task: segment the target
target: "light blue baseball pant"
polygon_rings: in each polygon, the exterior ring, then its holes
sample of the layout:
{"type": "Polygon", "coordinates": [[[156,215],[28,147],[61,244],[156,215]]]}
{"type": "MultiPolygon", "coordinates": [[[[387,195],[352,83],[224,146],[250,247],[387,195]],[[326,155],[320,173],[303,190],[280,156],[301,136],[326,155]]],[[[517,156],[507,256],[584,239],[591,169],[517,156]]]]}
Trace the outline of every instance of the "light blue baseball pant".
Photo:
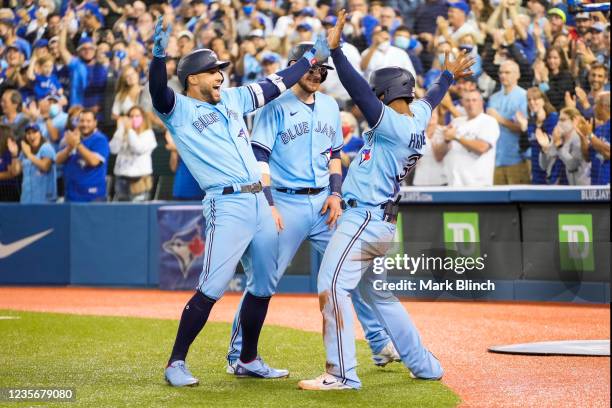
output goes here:
{"type": "Polygon", "coordinates": [[[361,384],[356,372],[355,339],[350,298],[357,288],[368,302],[391,338],[404,363],[417,378],[436,379],[442,377],[443,371],[437,358],[423,346],[417,330],[404,307],[393,296],[385,298],[374,292],[372,278],[361,279],[376,257],[382,256],[391,248],[395,233],[395,224],[383,221],[383,210],[377,207],[359,207],[346,210],[325,252],[318,277],[318,290],[324,325],[324,340],[326,351],[326,371],[335,376],[351,387],[360,388],[361,384]]]}
{"type": "MultiPolygon", "coordinates": [[[[316,195],[303,195],[284,193],[273,190],[273,195],[275,206],[283,216],[284,228],[278,236],[278,263],[276,271],[272,279],[255,281],[253,290],[247,283],[247,290],[251,292],[266,293],[270,296],[274,294],[279,281],[304,240],[308,239],[317,251],[323,254],[333,233],[325,222],[329,214],[319,214],[329,193],[325,190],[316,195]],[[270,284],[263,288],[262,284],[270,284]]],[[[353,304],[358,318],[364,330],[366,338],[373,354],[378,354],[390,340],[388,335],[369,305],[362,300],[360,294],[356,291],[352,296],[353,304]]],[[[239,305],[233,324],[228,353],[228,361],[234,361],[239,358],[242,341],[240,324],[239,305]]],[[[245,256],[242,261],[245,272],[249,267],[249,259],[245,256]]]]}
{"type": "Polygon", "coordinates": [[[208,195],[203,199],[204,215],[206,222],[206,245],[202,271],[197,289],[210,298],[218,299],[222,296],[235,274],[237,265],[243,255],[250,260],[251,266],[247,273],[247,280],[250,284],[247,289],[253,295],[263,297],[269,295],[264,291],[259,292],[257,288],[267,288],[277,268],[277,232],[268,203],[262,193],[242,193],[226,195],[208,195]],[[275,244],[270,246],[270,242],[275,244]]]}

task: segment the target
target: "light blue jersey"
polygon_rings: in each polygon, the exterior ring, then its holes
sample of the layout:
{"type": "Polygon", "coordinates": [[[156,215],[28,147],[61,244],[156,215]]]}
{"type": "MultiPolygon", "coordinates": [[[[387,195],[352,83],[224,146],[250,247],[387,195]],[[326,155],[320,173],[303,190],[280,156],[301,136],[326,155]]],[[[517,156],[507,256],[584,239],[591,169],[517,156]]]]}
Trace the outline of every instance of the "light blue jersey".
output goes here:
{"type": "Polygon", "coordinates": [[[171,133],[180,155],[202,190],[228,186],[237,186],[257,182],[262,177],[250,145],[247,127],[243,119],[244,115],[256,109],[256,96],[249,87],[240,87],[221,90],[221,101],[215,105],[175,93],[175,107],[167,114],[157,113],[171,133]]]}
{"type": "Polygon", "coordinates": [[[343,196],[346,200],[355,199],[358,203],[368,205],[378,205],[394,198],[399,191],[399,184],[416,164],[421,155],[422,149],[426,142],[425,131],[430,119],[432,110],[429,104],[423,100],[418,100],[409,105],[414,117],[400,114],[385,105],[378,123],[373,128],[363,134],[364,145],[350,165],[348,173],[343,185],[343,196]]]}
{"type": "Polygon", "coordinates": [[[329,172],[328,167],[332,151],[336,152],[342,149],[343,139],[338,105],[332,97],[316,92],[314,110],[297,98],[293,91],[289,90],[267,105],[257,113],[254,124],[252,143],[271,153],[269,162],[273,188],[283,187],[293,189],[326,187],[329,183],[329,172]]]}
{"type": "MultiPolygon", "coordinates": [[[[269,161],[272,186],[298,190],[304,188],[323,188],[329,184],[329,164],[331,152],[341,151],[343,144],[339,107],[333,98],[317,92],[313,109],[299,100],[293,91],[289,90],[280,97],[262,108],[257,114],[253,131],[253,144],[271,152],[269,161]]],[[[284,219],[284,229],[277,234],[274,240],[260,247],[265,252],[251,251],[261,259],[271,255],[269,248],[278,248],[277,270],[270,272],[272,279],[268,281],[262,279],[253,286],[253,290],[268,296],[274,295],[277,285],[302,243],[307,239],[322,256],[334,231],[326,223],[328,215],[320,213],[330,193],[326,188],[315,194],[295,194],[273,190],[274,205],[284,219]]],[[[353,293],[351,299],[373,354],[377,354],[391,341],[372,310],[361,298],[358,293],[353,293]]],[[[228,356],[230,364],[239,358],[242,345],[242,332],[238,311],[234,320],[228,356]]],[[[246,263],[245,273],[253,269],[246,263]]]]}

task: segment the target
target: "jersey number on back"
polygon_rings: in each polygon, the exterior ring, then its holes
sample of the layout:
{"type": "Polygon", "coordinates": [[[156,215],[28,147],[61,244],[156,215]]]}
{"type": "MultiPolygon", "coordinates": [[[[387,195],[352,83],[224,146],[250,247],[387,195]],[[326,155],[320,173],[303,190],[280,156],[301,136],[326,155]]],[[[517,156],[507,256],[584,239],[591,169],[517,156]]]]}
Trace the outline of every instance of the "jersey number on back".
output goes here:
{"type": "Polygon", "coordinates": [[[396,181],[399,183],[413,170],[416,165],[418,161],[422,156],[421,154],[413,154],[408,158],[407,163],[404,167],[401,174],[396,176],[396,181]]]}

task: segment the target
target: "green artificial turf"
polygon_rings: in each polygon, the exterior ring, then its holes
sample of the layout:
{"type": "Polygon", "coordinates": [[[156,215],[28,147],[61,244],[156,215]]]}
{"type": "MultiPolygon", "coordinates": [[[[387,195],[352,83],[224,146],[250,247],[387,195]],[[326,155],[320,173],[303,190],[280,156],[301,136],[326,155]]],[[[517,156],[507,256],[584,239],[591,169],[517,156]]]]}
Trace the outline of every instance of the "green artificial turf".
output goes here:
{"type": "Polygon", "coordinates": [[[201,380],[198,387],[177,389],[167,386],[163,378],[163,371],[177,328],[177,321],[153,319],[81,316],[61,314],[0,311],[0,316],[20,316],[15,320],[0,319],[0,387],[75,387],[76,403],[10,403],[0,400],[0,406],[89,406],[98,408],[127,406],[138,407],[180,407],[195,406],[218,407],[333,407],[338,406],[367,407],[448,407],[457,405],[460,399],[440,382],[412,380],[402,365],[395,363],[381,369],[372,364],[368,347],[364,341],[359,341],[357,347],[360,364],[358,371],[364,387],[358,391],[313,392],[298,390],[297,383],[300,379],[317,377],[324,369],[324,350],[320,334],[273,326],[264,326],[259,351],[266,361],[277,367],[291,370],[291,378],[276,380],[238,379],[225,373],[225,355],[231,325],[223,323],[209,323],[192,346],[188,361],[191,371],[201,380]]]}

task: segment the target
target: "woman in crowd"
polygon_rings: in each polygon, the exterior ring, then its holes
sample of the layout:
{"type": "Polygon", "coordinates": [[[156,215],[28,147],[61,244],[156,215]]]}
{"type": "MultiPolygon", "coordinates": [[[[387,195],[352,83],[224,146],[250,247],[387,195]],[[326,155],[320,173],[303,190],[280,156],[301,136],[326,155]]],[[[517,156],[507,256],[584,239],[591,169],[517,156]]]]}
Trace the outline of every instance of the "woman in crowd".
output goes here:
{"type": "Polygon", "coordinates": [[[536,133],[542,132],[550,138],[558,121],[559,115],[548,99],[545,93],[539,87],[532,87],[527,90],[528,110],[528,119],[518,112],[516,118],[521,127],[521,131],[527,133],[527,138],[529,142],[531,165],[531,176],[532,184],[567,184],[567,180],[565,176],[565,169],[561,160],[557,160],[553,166],[549,178],[544,168],[540,167],[539,160],[541,149],[536,136],[536,133]]]}
{"type": "Polygon", "coordinates": [[[543,66],[536,64],[535,71],[535,77],[540,89],[545,92],[552,105],[558,110],[562,109],[565,104],[565,96],[566,92],[574,94],[575,82],[569,70],[569,64],[565,52],[559,47],[553,47],[548,49],[545,59],[545,65],[543,66]]]}
{"type": "Polygon", "coordinates": [[[546,170],[547,176],[550,177],[553,168],[558,158],[562,161],[565,167],[568,184],[573,185],[590,185],[590,164],[584,158],[582,153],[580,136],[577,132],[579,124],[584,120],[577,109],[573,108],[565,108],[560,111],[558,125],[554,128],[551,139],[545,132],[536,132],[536,138],[542,150],[539,157],[539,162],[541,167],[546,170]]]}
{"type": "Polygon", "coordinates": [[[57,199],[56,172],[55,160],[56,154],[52,145],[43,138],[39,126],[35,124],[31,124],[26,127],[25,134],[25,140],[21,140],[21,154],[19,154],[19,149],[17,143],[9,138],[8,141],[8,149],[14,159],[11,163],[10,170],[15,177],[23,173],[20,202],[29,204],[36,203],[54,203],[57,199]]]}
{"type": "Polygon", "coordinates": [[[117,90],[112,109],[112,118],[117,121],[121,116],[125,116],[132,107],[138,104],[142,90],[142,88],[139,82],[139,73],[131,66],[126,66],[123,70],[118,80],[117,86],[117,90]]]}
{"type": "Polygon", "coordinates": [[[134,105],[127,113],[127,117],[121,118],[118,122],[118,127],[109,145],[111,153],[117,155],[114,170],[115,178],[115,201],[145,201],[149,199],[152,186],[152,163],[151,154],[157,145],[155,136],[149,121],[142,108],[134,105]]]}

